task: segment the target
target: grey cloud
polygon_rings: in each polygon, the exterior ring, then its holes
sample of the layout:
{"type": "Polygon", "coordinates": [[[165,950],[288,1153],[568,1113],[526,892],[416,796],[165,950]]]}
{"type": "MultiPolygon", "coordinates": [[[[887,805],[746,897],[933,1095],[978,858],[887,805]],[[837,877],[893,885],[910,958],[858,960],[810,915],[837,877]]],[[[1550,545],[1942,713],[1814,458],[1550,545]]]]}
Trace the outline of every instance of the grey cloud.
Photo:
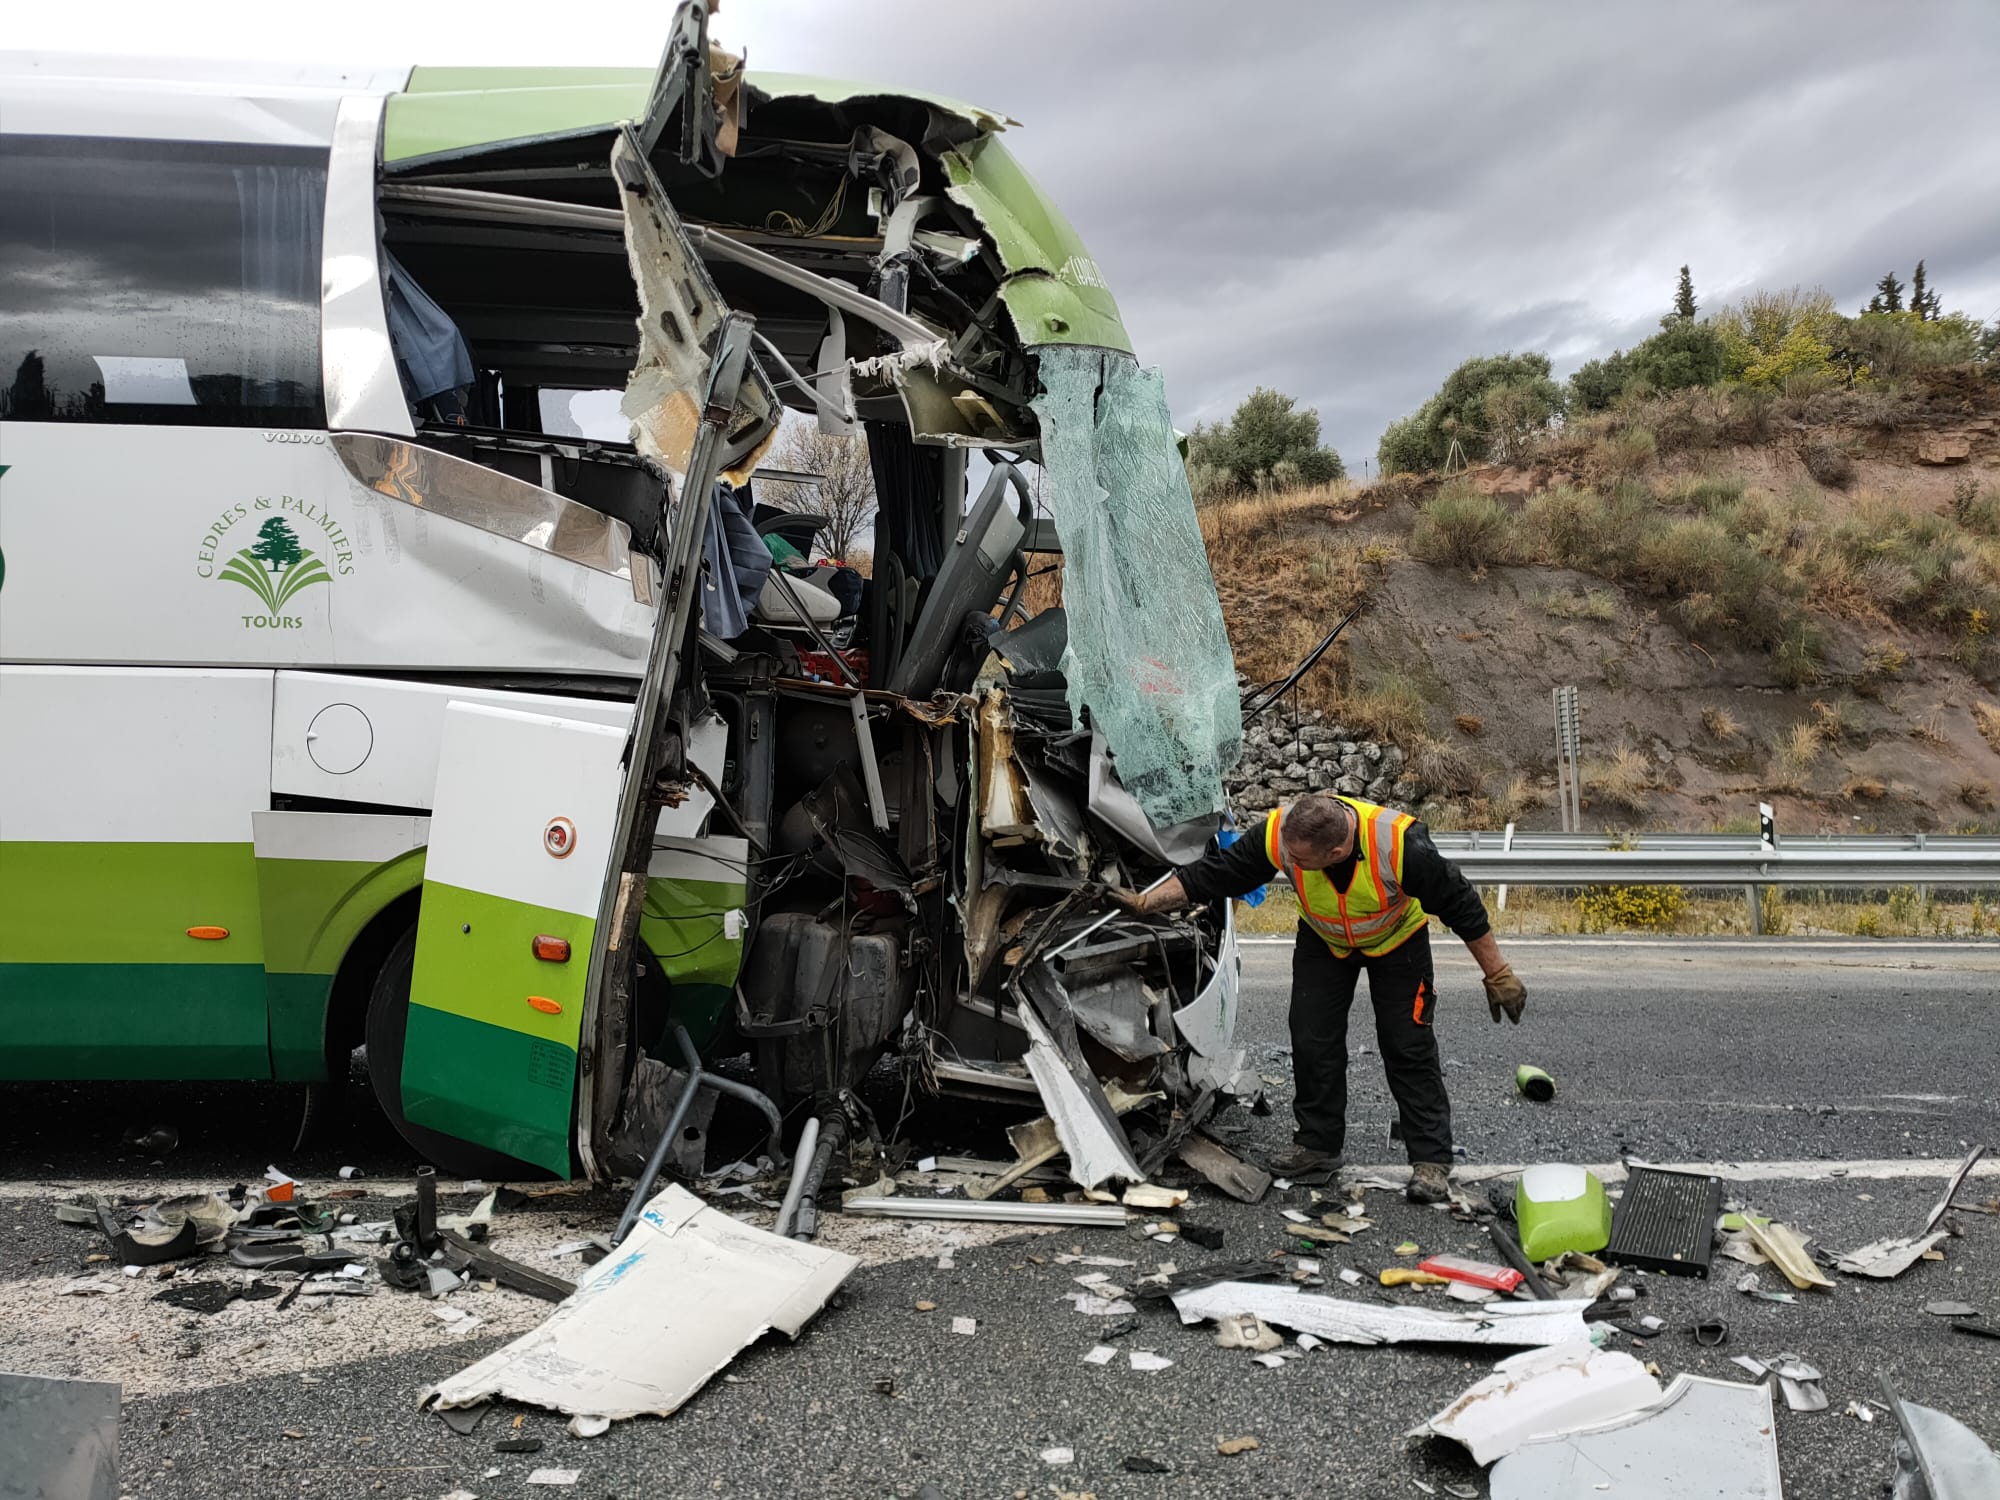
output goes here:
{"type": "Polygon", "coordinates": [[[1328,436],[1358,468],[1387,422],[1417,406],[1462,358],[1509,349],[1542,348],[1564,369],[1650,333],[1686,261],[1709,308],[1753,286],[1823,285],[1850,308],[1890,265],[1903,275],[1920,255],[1949,305],[1986,317],[2000,311],[2000,146],[1988,104],[2000,9],[1987,3],[1616,6],[1565,4],[1350,6],[1291,0],[1220,9],[1125,0],[973,6],[878,0],[866,6],[727,7],[718,34],[748,45],[753,65],[830,73],[958,95],[1022,119],[1008,144],[1076,222],[1116,293],[1142,359],[1161,364],[1182,423],[1222,416],[1256,383],[1278,385],[1319,410],[1328,436]]]}

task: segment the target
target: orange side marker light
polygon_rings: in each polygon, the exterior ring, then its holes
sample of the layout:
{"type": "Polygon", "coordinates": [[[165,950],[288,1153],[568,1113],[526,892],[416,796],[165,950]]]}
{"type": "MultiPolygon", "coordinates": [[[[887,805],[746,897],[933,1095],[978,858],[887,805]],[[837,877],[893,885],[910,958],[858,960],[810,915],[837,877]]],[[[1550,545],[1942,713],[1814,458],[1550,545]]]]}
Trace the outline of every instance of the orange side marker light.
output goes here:
{"type": "Polygon", "coordinates": [[[193,939],[213,941],[227,939],[230,934],[226,927],[211,925],[198,925],[186,929],[186,935],[193,939]]]}
{"type": "Polygon", "coordinates": [[[529,996],[527,1002],[530,1006],[540,1012],[551,1015],[561,1014],[562,1008],[560,1003],[547,997],[535,996],[529,996]]]}
{"type": "Polygon", "coordinates": [[[532,950],[535,957],[541,960],[553,962],[567,962],[571,954],[571,946],[569,940],[554,936],[543,934],[535,937],[532,942],[532,950]]]}

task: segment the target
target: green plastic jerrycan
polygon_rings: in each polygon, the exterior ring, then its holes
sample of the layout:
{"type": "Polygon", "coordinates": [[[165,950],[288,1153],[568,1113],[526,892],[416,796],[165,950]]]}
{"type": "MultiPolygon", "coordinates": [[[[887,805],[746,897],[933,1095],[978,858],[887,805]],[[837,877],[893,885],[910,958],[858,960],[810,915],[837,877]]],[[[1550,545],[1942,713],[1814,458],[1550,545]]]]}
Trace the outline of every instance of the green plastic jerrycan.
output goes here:
{"type": "Polygon", "coordinates": [[[1541,1262],[1567,1252],[1593,1253],[1607,1246],[1610,1236],[1613,1211],[1601,1181],[1582,1167],[1564,1164],[1545,1164],[1526,1168],[1517,1184],[1516,1211],[1522,1247],[1530,1261],[1541,1262]]]}

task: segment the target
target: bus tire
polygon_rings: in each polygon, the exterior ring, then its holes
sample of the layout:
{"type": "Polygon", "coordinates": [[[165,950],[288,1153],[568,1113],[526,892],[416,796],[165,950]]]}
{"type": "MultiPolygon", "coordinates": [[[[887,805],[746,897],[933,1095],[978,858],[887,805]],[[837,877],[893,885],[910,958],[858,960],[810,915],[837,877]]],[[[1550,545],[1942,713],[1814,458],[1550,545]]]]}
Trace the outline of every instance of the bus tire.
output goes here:
{"type": "Polygon", "coordinates": [[[375,978],[366,1016],[364,1043],[370,1085],[381,1109],[402,1139],[423,1159],[448,1174],[492,1181],[548,1178],[550,1172],[499,1152],[411,1122],[404,1115],[401,1099],[401,1072],[418,929],[413,924],[392,946],[375,978]]]}

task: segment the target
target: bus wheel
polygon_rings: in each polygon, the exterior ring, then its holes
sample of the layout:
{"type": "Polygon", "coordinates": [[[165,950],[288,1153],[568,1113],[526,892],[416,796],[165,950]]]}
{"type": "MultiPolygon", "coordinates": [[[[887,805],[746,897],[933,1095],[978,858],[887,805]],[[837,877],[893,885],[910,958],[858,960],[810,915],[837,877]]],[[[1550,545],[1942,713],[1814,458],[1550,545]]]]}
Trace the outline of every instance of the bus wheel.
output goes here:
{"type": "Polygon", "coordinates": [[[414,924],[392,947],[376,977],[365,1021],[365,1053],[370,1084],[381,1109],[404,1141],[425,1160],[449,1174],[492,1181],[548,1178],[546,1169],[414,1123],[405,1118],[401,1101],[401,1072],[417,936],[414,924]]]}

